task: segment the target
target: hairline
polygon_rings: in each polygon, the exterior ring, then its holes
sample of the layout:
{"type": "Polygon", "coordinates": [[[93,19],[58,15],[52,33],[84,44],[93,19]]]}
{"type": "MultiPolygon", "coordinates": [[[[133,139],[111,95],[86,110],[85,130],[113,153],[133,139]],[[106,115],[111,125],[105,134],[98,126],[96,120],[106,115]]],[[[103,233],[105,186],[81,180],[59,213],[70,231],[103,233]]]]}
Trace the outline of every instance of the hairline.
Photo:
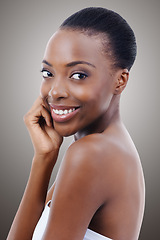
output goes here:
{"type": "Polygon", "coordinates": [[[113,64],[111,64],[114,70],[117,69],[121,68],[117,66],[116,63],[117,62],[116,59],[114,52],[113,46],[112,46],[109,34],[108,34],[104,32],[100,31],[90,28],[86,28],[78,26],[61,26],[60,25],[59,30],[76,31],[85,35],[89,37],[92,37],[96,39],[100,40],[101,44],[102,44],[102,48],[100,49],[102,54],[107,58],[107,56],[112,63],[113,64]]]}

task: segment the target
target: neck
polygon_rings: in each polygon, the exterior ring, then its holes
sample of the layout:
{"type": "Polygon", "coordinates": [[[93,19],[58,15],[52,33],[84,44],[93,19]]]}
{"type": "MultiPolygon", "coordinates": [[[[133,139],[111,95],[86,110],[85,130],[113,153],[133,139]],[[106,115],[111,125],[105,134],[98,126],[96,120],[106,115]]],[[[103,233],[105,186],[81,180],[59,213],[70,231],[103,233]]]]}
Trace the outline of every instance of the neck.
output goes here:
{"type": "Polygon", "coordinates": [[[108,127],[121,121],[120,114],[119,106],[120,100],[120,95],[113,95],[113,97],[110,103],[109,107],[105,113],[104,113],[97,119],[91,124],[84,129],[81,130],[77,132],[74,136],[75,140],[77,140],[87,135],[95,133],[101,133],[105,131],[108,127]]]}

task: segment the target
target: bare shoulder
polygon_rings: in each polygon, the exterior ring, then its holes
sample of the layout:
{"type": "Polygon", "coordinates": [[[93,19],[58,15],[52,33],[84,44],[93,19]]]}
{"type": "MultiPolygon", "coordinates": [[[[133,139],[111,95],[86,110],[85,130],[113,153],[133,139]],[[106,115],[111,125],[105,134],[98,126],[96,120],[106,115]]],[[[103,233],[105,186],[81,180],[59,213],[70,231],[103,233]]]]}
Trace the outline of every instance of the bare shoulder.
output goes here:
{"type": "Polygon", "coordinates": [[[71,145],[68,150],[66,154],[66,161],[71,165],[75,167],[73,168],[79,172],[80,169],[88,171],[89,173],[95,175],[93,176],[98,176],[101,170],[103,169],[104,165],[105,165],[109,164],[111,157],[115,151],[113,151],[113,146],[111,142],[107,138],[102,135],[104,134],[93,134],[86,136],[79,140],[78,140],[71,145]]]}
{"type": "Polygon", "coordinates": [[[103,134],[92,134],[85,137],[73,143],[70,147],[67,152],[66,159],[70,166],[74,167],[75,173],[86,172],[84,176],[85,180],[91,181],[95,180],[95,185],[100,186],[97,188],[103,191],[107,189],[105,197],[106,198],[113,194],[113,190],[117,191],[117,187],[121,185],[123,186],[129,182],[135,182],[135,176],[137,176],[137,181],[143,181],[143,175],[140,161],[139,156],[133,143],[128,133],[124,131],[124,133],[118,135],[110,134],[111,133],[103,134]],[[110,187],[111,185],[116,187],[111,189],[110,187]],[[140,180],[139,177],[142,179],[140,180]]]}
{"type": "Polygon", "coordinates": [[[66,196],[70,191],[70,196],[73,195],[80,199],[79,192],[83,197],[83,202],[86,197],[86,202],[90,202],[92,207],[93,204],[95,210],[104,203],[106,199],[109,195],[109,190],[106,197],[106,191],[103,190],[107,188],[108,183],[108,190],[110,182],[107,179],[107,171],[110,172],[110,170],[107,166],[107,161],[109,164],[110,156],[110,152],[112,152],[108,146],[108,151],[103,152],[105,148],[104,143],[105,139],[103,134],[93,134],[83,137],[82,139],[78,140],[71,145],[68,149],[63,160],[57,177],[55,191],[63,186],[63,194],[66,190],[66,196]],[[93,197],[95,201],[92,201],[93,197]],[[107,157],[107,152],[109,153],[107,157]]]}
{"type": "Polygon", "coordinates": [[[104,166],[109,167],[113,167],[114,163],[119,164],[125,164],[125,166],[130,164],[131,162],[135,162],[139,160],[139,157],[135,147],[133,143],[129,137],[127,136],[128,138],[120,136],[116,136],[113,134],[108,133],[106,134],[101,133],[99,134],[93,134],[86,136],[79,140],[73,143],[69,148],[67,152],[67,158],[70,162],[71,164],[73,160],[74,165],[82,165],[84,164],[87,168],[87,165],[94,168],[95,166],[99,168],[104,166]]]}
{"type": "MultiPolygon", "coordinates": [[[[80,171],[87,174],[83,176],[88,179],[91,174],[91,180],[100,179],[101,176],[101,187],[103,178],[104,180],[105,188],[108,181],[109,182],[109,178],[114,178],[114,171],[117,167],[117,163],[122,169],[124,165],[124,159],[128,156],[125,150],[118,141],[114,141],[110,135],[98,134],[92,134],[87,136],[86,136],[79,140],[73,143],[69,148],[66,154],[64,161],[68,168],[74,169],[74,172],[80,173],[80,171]]],[[[126,166],[124,169],[125,170],[126,166]]]]}
{"type": "MultiPolygon", "coordinates": [[[[140,202],[139,190],[137,190],[139,174],[137,164],[137,157],[131,143],[127,144],[129,140],[120,134],[115,136],[112,130],[111,134],[91,134],[73,143],[68,149],[62,162],[56,181],[52,198],[50,220],[48,226],[49,233],[62,234],[60,226],[63,226],[64,233],[68,233],[68,239],[82,239],[88,226],[98,231],[99,223],[105,228],[99,228],[99,231],[105,235],[109,234],[109,229],[119,226],[119,222],[123,219],[127,219],[128,213],[130,211],[131,220],[137,208],[137,202],[140,202]],[[68,232],[69,231],[71,224],[75,232],[68,232]],[[114,208],[122,209],[122,211],[115,212],[114,208]],[[110,219],[116,219],[111,223],[110,219]],[[99,208],[100,210],[96,216],[96,213],[99,208]],[[122,215],[126,212],[126,216],[122,215]],[[136,202],[132,204],[133,200],[136,202]]],[[[124,227],[126,226],[127,222],[123,221],[124,227]]],[[[116,231],[122,231],[120,229],[116,231]]]]}
{"type": "Polygon", "coordinates": [[[71,158],[68,158],[74,160],[76,156],[76,163],[79,164],[83,164],[84,161],[85,164],[96,164],[101,156],[102,154],[102,149],[104,141],[103,136],[100,134],[94,134],[83,137],[82,139],[78,140],[72,144],[69,148],[67,152],[71,158]],[[79,160],[81,161],[78,161],[79,160]]]}
{"type": "Polygon", "coordinates": [[[83,138],[72,143],[68,149],[63,160],[62,165],[63,166],[69,170],[73,170],[71,171],[77,176],[79,175],[82,170],[83,173],[83,177],[88,179],[90,174],[95,174],[98,170],[97,168],[102,157],[103,156],[102,151],[101,145],[103,141],[101,135],[99,134],[93,134],[83,137],[83,138]]]}
{"type": "MultiPolygon", "coordinates": [[[[103,167],[99,167],[99,160],[103,154],[101,153],[100,144],[102,136],[98,135],[87,136],[82,139],[77,141],[71,145],[67,151],[63,160],[61,164],[60,169],[57,176],[54,191],[52,196],[51,211],[50,220],[48,226],[48,230],[49,234],[54,234],[55,232],[61,236],[62,232],[59,226],[63,226],[64,233],[68,234],[68,239],[82,239],[91,220],[93,216],[99,207],[102,206],[106,199],[104,188],[104,177],[101,178],[102,174],[104,175],[104,170],[102,171],[103,167]],[[74,229],[74,236],[73,231],[69,232],[70,226],[74,229]],[[54,227],[52,223],[53,223],[54,221],[54,227]]],[[[66,237],[64,235],[64,240],[66,237]]]]}

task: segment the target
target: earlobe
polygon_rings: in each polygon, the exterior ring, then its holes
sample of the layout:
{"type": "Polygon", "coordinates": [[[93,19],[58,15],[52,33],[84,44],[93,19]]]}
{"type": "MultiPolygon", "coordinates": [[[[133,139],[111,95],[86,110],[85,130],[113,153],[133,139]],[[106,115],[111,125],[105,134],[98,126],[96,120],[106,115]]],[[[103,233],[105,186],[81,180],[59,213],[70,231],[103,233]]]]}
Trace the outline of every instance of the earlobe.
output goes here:
{"type": "Polygon", "coordinates": [[[116,82],[114,93],[116,95],[121,94],[122,92],[125,88],[127,84],[129,77],[129,71],[127,69],[123,69],[125,70],[121,71],[121,73],[120,73],[116,82]]]}

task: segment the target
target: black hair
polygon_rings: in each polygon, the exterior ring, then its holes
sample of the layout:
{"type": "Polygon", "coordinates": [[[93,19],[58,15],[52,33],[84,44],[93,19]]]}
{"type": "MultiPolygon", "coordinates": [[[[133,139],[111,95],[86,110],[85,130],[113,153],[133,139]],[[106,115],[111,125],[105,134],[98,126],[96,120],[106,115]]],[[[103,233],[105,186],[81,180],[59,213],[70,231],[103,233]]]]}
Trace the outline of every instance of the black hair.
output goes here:
{"type": "Polygon", "coordinates": [[[60,29],[70,28],[69,29],[82,31],[84,33],[91,35],[103,34],[105,37],[104,45],[105,43],[105,52],[110,50],[113,56],[114,60],[114,66],[119,68],[126,69],[130,70],[135,60],[137,49],[135,36],[133,31],[127,22],[120,15],[113,11],[105,8],[97,7],[90,7],[81,10],[75,13],[69,17],[61,24],[60,29]],[[110,40],[108,45],[108,41],[105,40],[110,40]]]}

